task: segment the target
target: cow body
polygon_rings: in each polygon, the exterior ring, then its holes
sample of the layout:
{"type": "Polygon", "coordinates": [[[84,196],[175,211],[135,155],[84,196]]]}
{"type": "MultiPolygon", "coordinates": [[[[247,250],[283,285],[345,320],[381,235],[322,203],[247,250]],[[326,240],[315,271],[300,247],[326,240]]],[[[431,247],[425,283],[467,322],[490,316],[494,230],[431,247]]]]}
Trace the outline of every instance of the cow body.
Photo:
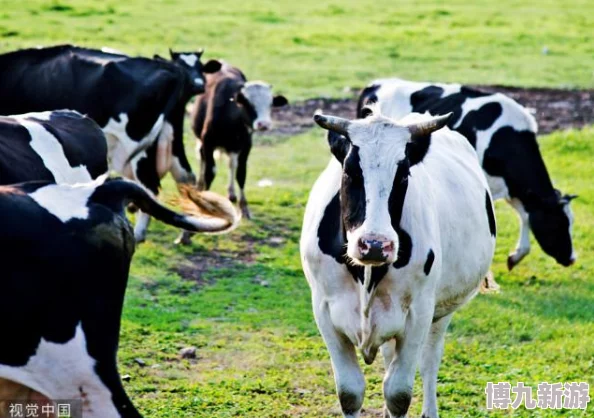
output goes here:
{"type": "MultiPolygon", "coordinates": [[[[0,327],[6,335],[7,343],[0,345],[0,392],[9,400],[21,385],[48,399],[78,399],[83,401],[83,416],[91,418],[136,417],[140,416],[128,398],[121,384],[115,365],[121,315],[129,268],[135,245],[133,231],[125,216],[124,206],[131,201],[145,212],[168,224],[198,232],[227,230],[233,222],[219,217],[202,219],[175,213],[159,205],[144,188],[130,181],[108,179],[102,175],[95,182],[73,185],[58,185],[48,182],[32,182],[0,187],[0,238],[2,269],[3,302],[0,306],[0,327]]],[[[229,202],[228,208],[235,210],[229,202]]]]}
{"type": "MultiPolygon", "coordinates": [[[[178,182],[193,182],[194,176],[183,149],[183,122],[185,103],[196,90],[196,83],[190,79],[187,71],[173,63],[78,47],[66,45],[56,47],[21,50],[0,55],[0,114],[14,114],[61,109],[72,109],[87,115],[96,121],[103,130],[108,140],[108,155],[111,168],[143,184],[156,195],[159,190],[160,178],[169,170],[178,182]],[[162,161],[157,168],[157,160],[162,161]]],[[[139,241],[143,240],[149,218],[141,213],[134,233],[139,241]]]]}
{"type": "Polygon", "coordinates": [[[361,110],[366,103],[379,102],[388,116],[398,119],[411,112],[428,112],[433,115],[454,112],[449,127],[464,135],[476,151],[487,178],[494,199],[505,198],[519,215],[521,227],[519,240],[515,250],[509,255],[508,266],[510,270],[530,252],[530,228],[544,251],[565,267],[573,264],[576,258],[572,242],[571,231],[573,219],[569,203],[575,196],[563,195],[558,190],[554,189],[536,141],[537,123],[527,110],[509,97],[498,93],[486,93],[456,84],[439,84],[412,82],[399,79],[374,80],[360,95],[358,106],[358,117],[362,117],[361,110]]]}
{"type": "Polygon", "coordinates": [[[222,149],[229,157],[230,176],[228,190],[229,198],[236,202],[235,179],[240,187],[239,203],[245,217],[251,217],[244,191],[247,169],[247,161],[252,145],[252,131],[257,130],[266,130],[271,128],[272,124],[270,115],[271,107],[285,105],[288,101],[282,96],[273,96],[271,86],[263,82],[257,81],[249,82],[240,70],[225,63],[220,71],[208,76],[205,93],[196,99],[192,112],[192,130],[200,142],[199,153],[201,164],[199,187],[208,189],[214,179],[216,169],[213,154],[216,149],[222,149]]]}
{"type": "Polygon", "coordinates": [[[423,417],[437,418],[436,382],[446,328],[454,311],[472,298],[489,269],[493,254],[495,239],[495,221],[488,187],[473,150],[461,135],[445,129],[415,137],[405,124],[423,122],[425,117],[418,115],[396,123],[378,113],[361,121],[347,121],[321,115],[316,122],[330,130],[328,139],[334,157],[314,185],[306,208],[300,246],[303,268],[311,289],[314,316],[331,356],[339,400],[345,417],[357,417],[363,402],[365,382],[354,350],[360,349],[366,362],[372,363],[380,347],[385,362],[384,395],[386,402],[386,417],[404,417],[410,404],[415,373],[420,360],[424,389],[423,417]]]}
{"type": "Polygon", "coordinates": [[[0,184],[5,185],[29,181],[42,180],[71,184],[88,182],[107,172],[107,145],[105,136],[100,128],[93,120],[74,111],[52,111],[0,117],[0,184]]]}

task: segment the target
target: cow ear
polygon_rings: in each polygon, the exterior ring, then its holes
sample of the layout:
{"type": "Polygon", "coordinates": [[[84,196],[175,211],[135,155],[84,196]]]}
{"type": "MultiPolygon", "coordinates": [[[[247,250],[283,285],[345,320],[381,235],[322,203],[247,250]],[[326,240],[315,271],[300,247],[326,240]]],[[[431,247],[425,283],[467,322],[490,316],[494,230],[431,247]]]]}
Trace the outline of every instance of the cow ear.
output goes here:
{"type": "Polygon", "coordinates": [[[204,52],[204,49],[203,48],[199,48],[195,53],[198,57],[199,58],[201,57],[204,52]]]}
{"type": "Polygon", "coordinates": [[[174,52],[171,48],[168,48],[170,56],[172,60],[176,58],[178,54],[174,52]]]}
{"type": "Polygon", "coordinates": [[[338,161],[342,164],[344,163],[344,160],[350,149],[351,143],[349,139],[345,136],[333,131],[329,130],[327,134],[327,138],[329,146],[332,153],[338,161]]]}
{"type": "Polygon", "coordinates": [[[274,96],[272,103],[273,107],[279,107],[283,106],[288,105],[288,101],[285,97],[281,95],[276,95],[278,96],[274,96]]]}
{"type": "Polygon", "coordinates": [[[218,72],[222,67],[222,63],[220,61],[216,60],[209,60],[209,61],[205,63],[202,67],[202,73],[210,74],[218,72]]]}
{"type": "Polygon", "coordinates": [[[572,194],[573,195],[566,194],[560,199],[560,203],[564,205],[567,204],[569,204],[571,201],[572,200],[578,197],[578,195],[572,194]]]}

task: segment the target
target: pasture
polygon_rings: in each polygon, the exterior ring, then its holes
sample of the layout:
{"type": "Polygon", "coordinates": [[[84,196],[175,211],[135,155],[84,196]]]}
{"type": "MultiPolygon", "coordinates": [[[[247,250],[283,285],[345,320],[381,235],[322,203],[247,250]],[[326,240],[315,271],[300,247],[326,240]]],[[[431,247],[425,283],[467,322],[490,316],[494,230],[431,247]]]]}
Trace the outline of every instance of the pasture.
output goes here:
{"type": "MultiPolygon", "coordinates": [[[[97,47],[105,45],[134,54],[165,54],[168,46],[181,50],[205,47],[207,58],[222,57],[244,69],[248,77],[268,80],[291,101],[319,96],[346,97],[345,87],[360,87],[374,77],[396,75],[404,78],[503,85],[590,88],[594,85],[594,3],[586,1],[500,2],[405,2],[371,1],[321,3],[310,0],[245,2],[230,0],[197,3],[186,0],[155,2],[34,1],[23,3],[0,1],[0,50],[68,42],[97,47]]],[[[124,385],[135,405],[146,417],[323,417],[340,415],[328,355],[312,317],[309,290],[301,270],[298,247],[302,214],[310,188],[330,157],[322,130],[312,129],[294,136],[258,136],[248,166],[247,192],[254,218],[228,236],[196,236],[191,247],[175,247],[172,243],[178,231],[153,221],[146,241],[136,251],[126,298],[119,355],[120,374],[129,376],[124,385]],[[197,359],[179,359],[180,348],[196,346],[197,359]],[[271,179],[272,187],[258,187],[261,179],[271,179]]],[[[542,153],[557,188],[581,195],[572,205],[575,216],[574,239],[579,258],[571,269],[558,266],[533,243],[532,253],[510,273],[505,261],[517,238],[517,218],[503,201],[495,204],[498,225],[497,250],[492,270],[502,290],[499,294],[481,295],[455,315],[446,338],[445,354],[439,374],[438,396],[442,417],[530,416],[545,417],[591,417],[593,404],[585,411],[516,410],[486,411],[484,390],[487,382],[520,381],[533,388],[540,382],[589,382],[594,398],[594,206],[593,169],[594,127],[550,133],[540,139],[542,153]]],[[[383,367],[380,360],[366,368],[367,388],[363,416],[379,417],[383,401],[381,389],[383,367]]],[[[227,179],[226,161],[221,159],[214,190],[224,192],[227,179]]],[[[410,416],[421,415],[421,385],[417,378],[410,416]]],[[[162,200],[175,199],[173,182],[166,180],[162,200]]],[[[186,152],[193,157],[194,139],[186,128],[186,152]]]]}

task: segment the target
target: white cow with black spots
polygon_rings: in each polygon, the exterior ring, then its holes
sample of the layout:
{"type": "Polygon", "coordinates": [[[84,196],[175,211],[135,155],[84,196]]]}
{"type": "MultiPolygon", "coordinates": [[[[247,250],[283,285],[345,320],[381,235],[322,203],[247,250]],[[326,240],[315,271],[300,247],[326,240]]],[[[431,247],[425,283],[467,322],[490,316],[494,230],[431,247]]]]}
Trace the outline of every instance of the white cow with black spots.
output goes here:
{"type": "Polygon", "coordinates": [[[572,240],[573,215],[569,204],[576,195],[564,195],[554,188],[537,143],[537,123],[528,110],[512,99],[500,93],[489,93],[458,84],[416,82],[392,78],[375,80],[361,92],[358,105],[358,117],[364,117],[362,110],[367,103],[379,102],[387,116],[398,119],[412,112],[436,115],[453,112],[453,116],[448,123],[449,127],[464,135],[475,149],[488,181],[494,199],[506,199],[518,214],[520,221],[520,236],[515,250],[509,254],[507,265],[510,270],[520,262],[530,252],[530,229],[543,250],[563,266],[571,266],[577,259],[572,240]]]}
{"type": "Polygon", "coordinates": [[[303,268],[311,289],[314,316],[331,357],[339,399],[344,417],[359,417],[366,384],[355,354],[358,347],[368,365],[373,362],[379,348],[383,354],[386,371],[383,385],[386,417],[405,417],[411,401],[416,370],[420,366],[424,389],[423,418],[438,418],[436,390],[438,369],[442,356],[445,332],[454,312],[475,295],[491,264],[495,242],[495,220],[488,186],[473,149],[461,135],[445,127],[448,116],[433,118],[415,113],[399,121],[386,118],[377,108],[365,119],[351,121],[331,116],[315,115],[315,121],[328,131],[328,141],[334,156],[313,187],[306,210],[300,246],[303,268]]]}

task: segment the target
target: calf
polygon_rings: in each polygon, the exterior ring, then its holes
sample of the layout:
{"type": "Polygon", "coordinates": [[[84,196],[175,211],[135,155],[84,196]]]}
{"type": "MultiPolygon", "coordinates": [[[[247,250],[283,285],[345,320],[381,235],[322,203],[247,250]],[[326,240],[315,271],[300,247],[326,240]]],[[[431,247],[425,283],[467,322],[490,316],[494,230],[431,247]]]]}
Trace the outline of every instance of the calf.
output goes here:
{"type": "MultiPolygon", "coordinates": [[[[20,50],[0,55],[0,114],[11,114],[60,109],[74,109],[94,119],[106,134],[108,142],[108,155],[111,168],[145,185],[156,196],[160,186],[160,178],[169,170],[178,183],[194,183],[194,177],[183,148],[183,125],[185,105],[192,95],[202,91],[204,83],[203,72],[219,70],[220,63],[215,62],[202,68],[197,59],[192,67],[197,73],[188,72],[188,65],[138,57],[130,57],[121,53],[82,48],[70,45],[62,45],[53,47],[20,50]]],[[[137,241],[144,240],[150,217],[142,212],[137,215],[135,234],[137,241]]]]}
{"type": "Polygon", "coordinates": [[[201,218],[175,213],[157,203],[145,189],[133,182],[100,176],[95,182],[73,185],[58,185],[47,182],[32,182],[0,187],[0,239],[2,272],[0,276],[3,298],[0,308],[0,326],[7,342],[0,345],[0,392],[5,400],[33,399],[66,400],[82,400],[84,418],[141,417],[124,391],[117,371],[116,358],[121,315],[130,264],[135,248],[133,232],[125,216],[124,207],[127,202],[132,202],[145,212],[166,223],[196,232],[212,232],[225,231],[237,224],[238,217],[232,204],[226,200],[211,201],[212,212],[206,211],[210,218],[201,218]]]}
{"type": "Polygon", "coordinates": [[[306,209],[300,245],[303,268],[311,289],[313,310],[318,327],[330,353],[342,412],[345,417],[358,417],[363,402],[365,381],[357,360],[355,349],[359,347],[366,363],[372,364],[380,347],[386,368],[384,381],[385,417],[405,417],[411,401],[414,379],[419,360],[424,389],[423,418],[438,417],[436,392],[437,374],[442,354],[446,329],[454,312],[474,296],[489,268],[494,252],[496,229],[489,189],[473,149],[461,135],[444,127],[449,116],[433,118],[414,114],[397,122],[382,115],[379,110],[366,108],[368,118],[354,121],[319,114],[313,119],[328,131],[328,140],[333,157],[313,187],[306,209]]]}
{"type": "Polygon", "coordinates": [[[245,217],[249,218],[250,214],[244,190],[247,167],[247,159],[251,149],[253,131],[264,131],[272,128],[271,113],[271,106],[283,106],[288,103],[286,97],[279,95],[273,96],[271,86],[261,81],[248,81],[241,70],[224,63],[220,71],[208,76],[205,93],[196,99],[191,116],[193,132],[201,143],[199,154],[201,165],[198,187],[209,189],[215,176],[215,163],[213,155],[215,149],[220,148],[229,156],[230,175],[228,188],[229,200],[237,201],[234,183],[236,178],[240,191],[239,204],[245,217]]]}
{"type": "Polygon", "coordinates": [[[74,111],[62,110],[0,117],[0,185],[4,185],[37,180],[42,180],[70,184],[88,182],[107,172],[107,145],[105,136],[100,128],[93,120],[74,111]]]}
{"type": "Polygon", "coordinates": [[[533,117],[526,109],[510,98],[502,94],[491,94],[456,84],[437,84],[413,82],[397,79],[383,79],[374,82],[362,91],[358,105],[358,117],[363,117],[364,104],[380,101],[390,117],[399,118],[411,112],[428,112],[433,115],[454,112],[448,126],[465,136],[471,145],[475,148],[486,175],[494,199],[504,198],[516,210],[520,220],[520,236],[515,250],[509,255],[507,263],[509,271],[530,252],[530,228],[543,251],[565,267],[575,263],[576,255],[573,248],[571,232],[573,219],[570,202],[576,195],[564,195],[553,187],[536,140],[537,124],[533,117]]]}

